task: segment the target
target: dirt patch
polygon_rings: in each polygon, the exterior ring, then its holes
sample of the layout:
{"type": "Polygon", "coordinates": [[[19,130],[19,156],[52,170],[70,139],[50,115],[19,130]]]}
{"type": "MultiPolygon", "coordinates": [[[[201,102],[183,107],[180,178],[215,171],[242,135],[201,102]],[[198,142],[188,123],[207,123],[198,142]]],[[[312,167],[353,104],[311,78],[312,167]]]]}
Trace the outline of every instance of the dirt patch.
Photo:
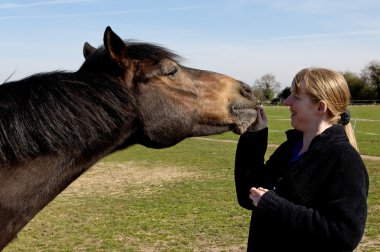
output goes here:
{"type": "Polygon", "coordinates": [[[361,242],[355,251],[356,252],[374,251],[378,251],[379,250],[376,250],[380,248],[380,235],[379,235],[374,238],[370,239],[364,236],[361,242]]]}
{"type": "Polygon", "coordinates": [[[376,156],[362,155],[361,156],[362,158],[368,160],[380,162],[380,157],[376,156]]]}
{"type": "Polygon", "coordinates": [[[80,197],[86,197],[90,195],[119,195],[124,194],[126,189],[138,188],[140,196],[142,193],[149,194],[154,188],[161,187],[166,183],[180,181],[191,178],[195,178],[201,175],[194,172],[186,171],[186,168],[174,166],[157,166],[153,168],[147,166],[143,163],[131,162],[113,163],[98,163],[75,181],[62,193],[63,196],[80,197]],[[127,183],[128,187],[125,186],[127,183]]]}

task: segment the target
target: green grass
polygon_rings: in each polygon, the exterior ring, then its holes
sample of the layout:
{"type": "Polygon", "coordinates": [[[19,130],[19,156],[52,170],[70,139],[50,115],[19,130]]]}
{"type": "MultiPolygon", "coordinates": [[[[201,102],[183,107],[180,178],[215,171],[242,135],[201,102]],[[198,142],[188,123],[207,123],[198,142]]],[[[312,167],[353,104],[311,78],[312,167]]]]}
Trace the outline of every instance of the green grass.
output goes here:
{"type": "Polygon", "coordinates": [[[378,238],[380,242],[380,228],[379,230],[380,224],[380,167],[379,169],[380,162],[366,161],[366,166],[368,170],[370,179],[370,186],[368,203],[369,207],[368,216],[368,223],[366,231],[366,235],[370,238],[378,238]]]}
{"type": "MultiPolygon", "coordinates": [[[[8,247],[6,251],[76,251],[80,250],[93,251],[143,251],[147,250],[184,251],[202,250],[208,248],[214,248],[218,251],[229,251],[236,248],[244,250],[248,230],[249,212],[238,207],[234,192],[233,167],[236,144],[230,143],[207,142],[194,139],[188,139],[174,147],[163,150],[154,150],[139,146],[135,146],[107,157],[101,162],[112,166],[122,163],[130,162],[144,170],[145,174],[156,173],[163,169],[175,172],[186,172],[192,176],[176,180],[163,180],[162,183],[152,185],[149,181],[144,184],[137,183],[125,184],[120,181],[111,185],[120,189],[118,193],[113,193],[112,187],[108,191],[96,192],[96,188],[103,185],[81,186],[81,191],[67,191],[59,196],[46,208],[19,234],[19,238],[8,247]],[[148,193],[145,187],[149,187],[148,193]]],[[[109,171],[124,174],[122,169],[116,168],[102,171],[96,166],[76,181],[82,184],[81,180],[103,175],[106,181],[109,171]]]]}
{"type": "MultiPolygon", "coordinates": [[[[236,142],[207,141],[199,139],[188,139],[171,148],[159,150],[150,149],[137,145],[108,156],[83,175],[33,219],[20,233],[17,239],[3,251],[111,251],[245,251],[250,217],[250,212],[239,207],[236,200],[233,172],[236,142]]],[[[362,251],[376,251],[376,245],[380,240],[380,162],[365,160],[370,176],[370,185],[368,219],[365,237],[361,246],[362,251]]],[[[266,108],[269,116],[288,116],[287,108],[281,107],[266,108]]],[[[270,120],[270,128],[282,130],[286,127],[286,121],[270,120]]],[[[377,113],[361,111],[362,107],[354,108],[351,112],[375,118],[377,113]]],[[[238,136],[228,133],[213,137],[237,141],[238,136]]],[[[271,143],[280,142],[278,134],[270,131],[271,143]]],[[[269,147],[267,155],[271,154],[275,148],[269,147]]],[[[380,156],[379,152],[375,150],[374,155],[380,156]]]]}

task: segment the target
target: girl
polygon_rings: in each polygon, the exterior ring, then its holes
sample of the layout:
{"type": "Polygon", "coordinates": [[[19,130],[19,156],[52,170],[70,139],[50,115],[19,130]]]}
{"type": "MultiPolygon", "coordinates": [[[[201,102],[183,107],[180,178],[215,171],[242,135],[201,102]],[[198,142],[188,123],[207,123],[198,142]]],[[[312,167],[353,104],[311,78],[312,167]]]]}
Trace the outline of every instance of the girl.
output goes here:
{"type": "Polygon", "coordinates": [[[330,70],[318,68],[307,68],[297,73],[292,83],[291,94],[285,101],[285,105],[290,107],[292,130],[286,131],[287,141],[280,145],[266,163],[264,157],[267,147],[268,128],[266,115],[263,108],[258,108],[258,119],[240,139],[237,148],[235,166],[235,179],[238,202],[243,207],[252,211],[247,251],[353,251],[359,243],[364,233],[367,212],[368,176],[365,166],[357,150],[357,145],[349,119],[348,107],[350,99],[349,89],[343,75],[330,70]]]}

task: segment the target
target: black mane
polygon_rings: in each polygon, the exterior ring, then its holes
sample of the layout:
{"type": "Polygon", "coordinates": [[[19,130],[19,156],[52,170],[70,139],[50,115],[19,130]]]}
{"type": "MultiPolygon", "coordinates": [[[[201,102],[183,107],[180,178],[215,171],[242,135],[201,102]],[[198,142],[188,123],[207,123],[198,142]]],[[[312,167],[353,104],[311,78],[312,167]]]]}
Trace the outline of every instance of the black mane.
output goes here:
{"type": "Polygon", "coordinates": [[[129,40],[130,41],[125,41],[127,48],[128,57],[131,57],[132,59],[139,60],[146,60],[148,61],[157,62],[163,59],[167,59],[177,62],[175,63],[180,63],[183,59],[182,57],[176,54],[170,50],[159,45],[158,45],[151,43],[146,43],[129,40]]]}
{"type": "MultiPolygon", "coordinates": [[[[133,79],[131,81],[132,84],[136,86],[140,83],[147,83],[153,77],[157,75],[162,74],[161,67],[157,64],[164,59],[167,59],[176,62],[178,65],[183,59],[182,57],[163,47],[154,44],[148,43],[144,43],[128,41],[123,41],[127,46],[127,57],[130,59],[135,60],[139,62],[136,67],[133,79]]],[[[116,69],[115,65],[112,69],[116,69]]]]}
{"type": "Polygon", "coordinates": [[[135,111],[134,98],[125,87],[112,81],[108,77],[100,75],[95,76],[87,74],[59,72],[52,72],[35,75],[16,82],[11,82],[0,85],[0,163],[10,163],[26,161],[40,154],[52,153],[62,149],[87,148],[95,143],[101,143],[109,140],[115,132],[121,131],[128,120],[133,120],[135,111]]]}
{"type": "MultiPolygon", "coordinates": [[[[133,41],[124,41],[127,47],[127,54],[128,58],[133,60],[140,61],[144,64],[145,62],[151,65],[155,65],[164,59],[168,59],[173,61],[179,64],[184,59],[170,50],[165,48],[161,46],[150,43],[146,43],[133,41]]],[[[110,72],[115,73],[115,72],[119,66],[112,62],[107,55],[104,45],[95,50],[92,54],[87,57],[83,65],[81,66],[80,71],[88,71],[99,72],[97,71],[110,72]]],[[[124,69],[120,69],[120,73],[122,73],[124,69]]]]}

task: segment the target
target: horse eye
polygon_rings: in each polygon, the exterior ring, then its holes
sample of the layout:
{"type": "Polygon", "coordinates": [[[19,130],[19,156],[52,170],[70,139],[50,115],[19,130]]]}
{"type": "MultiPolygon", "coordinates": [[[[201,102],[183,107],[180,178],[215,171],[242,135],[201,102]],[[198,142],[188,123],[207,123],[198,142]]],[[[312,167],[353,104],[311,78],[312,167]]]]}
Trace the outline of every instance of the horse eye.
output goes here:
{"type": "Polygon", "coordinates": [[[170,78],[176,78],[176,77],[178,73],[178,68],[176,67],[175,66],[172,70],[167,73],[167,76],[170,78]]]}

